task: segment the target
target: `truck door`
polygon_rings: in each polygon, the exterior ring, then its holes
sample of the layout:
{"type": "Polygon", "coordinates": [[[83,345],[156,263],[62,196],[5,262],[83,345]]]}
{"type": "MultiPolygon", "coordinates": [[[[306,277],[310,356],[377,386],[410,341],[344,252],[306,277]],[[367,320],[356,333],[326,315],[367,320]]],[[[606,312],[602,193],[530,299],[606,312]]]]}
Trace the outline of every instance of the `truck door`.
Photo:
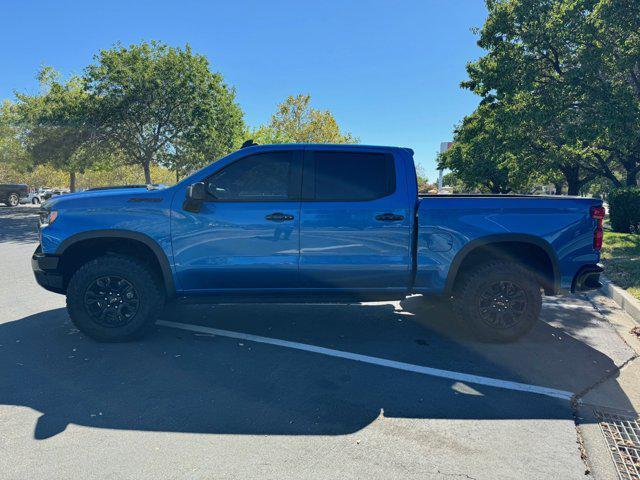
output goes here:
{"type": "Polygon", "coordinates": [[[303,179],[303,200],[301,205],[300,262],[300,287],[325,290],[335,293],[339,291],[353,291],[373,293],[377,290],[406,290],[410,280],[411,264],[411,211],[405,183],[406,174],[401,161],[389,152],[363,149],[338,151],[334,149],[318,147],[305,152],[303,179]]]}
{"type": "Polygon", "coordinates": [[[244,157],[228,165],[205,180],[205,186],[208,196],[200,212],[192,213],[177,209],[172,222],[172,238],[176,271],[180,288],[186,291],[206,291],[253,289],[284,289],[296,287],[298,280],[300,201],[302,162],[302,151],[270,151],[244,157]]]}

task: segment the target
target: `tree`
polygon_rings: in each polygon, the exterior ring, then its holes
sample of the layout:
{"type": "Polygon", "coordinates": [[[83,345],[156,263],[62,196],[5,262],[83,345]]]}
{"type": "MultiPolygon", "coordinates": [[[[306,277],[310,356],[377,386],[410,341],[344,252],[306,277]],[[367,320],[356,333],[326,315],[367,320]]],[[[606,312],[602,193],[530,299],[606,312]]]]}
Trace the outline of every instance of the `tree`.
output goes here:
{"type": "MultiPolygon", "coordinates": [[[[637,185],[640,171],[640,3],[636,0],[598,0],[587,16],[587,47],[583,50],[580,58],[581,86],[584,90],[592,124],[598,133],[595,143],[595,149],[600,151],[603,158],[608,158],[621,167],[624,174],[624,184],[632,187],[637,185]]],[[[606,176],[616,184],[616,180],[611,174],[606,176]]]]}
{"type": "Polygon", "coordinates": [[[332,113],[328,111],[318,110],[310,106],[311,100],[310,95],[299,94],[295,96],[290,96],[278,106],[276,111],[272,116],[269,123],[254,130],[249,134],[259,143],[357,143],[357,139],[349,133],[342,132],[332,113]]]}
{"type": "Polygon", "coordinates": [[[462,124],[455,129],[453,143],[450,149],[439,156],[438,169],[449,168],[466,188],[472,190],[477,188],[494,193],[509,193],[512,189],[509,180],[508,164],[512,155],[505,138],[500,129],[500,125],[495,121],[496,106],[487,104],[481,106],[472,114],[464,118],[462,124]]]}
{"type": "Polygon", "coordinates": [[[494,119],[508,136],[520,139],[511,143],[514,162],[509,165],[511,177],[521,177],[529,171],[532,175],[563,176],[570,194],[576,194],[597,177],[607,177],[614,186],[620,184],[623,171],[626,184],[635,184],[640,165],[640,79],[639,51],[640,4],[632,0],[487,0],[489,15],[480,33],[478,44],[488,53],[468,66],[469,79],[461,85],[482,96],[482,104],[498,104],[500,115],[494,119]]]}
{"type": "Polygon", "coordinates": [[[17,106],[7,100],[0,105],[0,172],[3,177],[7,175],[9,171],[25,171],[30,165],[28,153],[21,142],[19,136],[19,115],[17,106]]]}
{"type": "Polygon", "coordinates": [[[427,193],[432,186],[429,184],[429,180],[427,176],[424,171],[424,167],[420,164],[416,164],[416,172],[418,188],[418,193],[427,193]]]}
{"type": "Polygon", "coordinates": [[[95,58],[95,63],[85,69],[85,80],[87,88],[96,101],[100,143],[114,146],[122,153],[125,163],[142,166],[147,184],[152,182],[150,166],[155,163],[162,163],[173,169],[179,176],[231,151],[240,141],[243,130],[242,112],[235,101],[235,91],[225,84],[221,75],[210,70],[208,61],[204,56],[193,53],[188,45],[184,48],[172,48],[156,41],[128,47],[119,46],[100,52],[95,58]]]}
{"type": "Polygon", "coordinates": [[[76,174],[82,172],[97,159],[98,155],[93,142],[95,138],[94,110],[91,98],[85,89],[81,79],[75,76],[65,82],[58,81],[58,73],[46,66],[38,73],[43,93],[33,96],[18,94],[18,109],[21,117],[23,139],[34,165],[49,164],[54,168],[64,171],[69,175],[69,187],[72,192],[76,190],[76,174]]]}

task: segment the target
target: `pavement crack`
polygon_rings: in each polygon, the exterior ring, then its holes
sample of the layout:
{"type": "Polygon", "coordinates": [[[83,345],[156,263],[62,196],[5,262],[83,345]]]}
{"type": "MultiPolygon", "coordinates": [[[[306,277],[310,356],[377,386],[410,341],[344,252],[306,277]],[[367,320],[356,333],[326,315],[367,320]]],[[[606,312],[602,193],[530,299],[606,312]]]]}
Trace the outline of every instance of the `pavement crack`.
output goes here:
{"type": "Polygon", "coordinates": [[[587,450],[585,446],[584,439],[580,426],[578,410],[576,405],[572,405],[572,412],[574,424],[576,435],[576,441],[580,455],[582,461],[585,467],[584,476],[591,476],[592,469],[587,450]]]}
{"type": "Polygon", "coordinates": [[[604,383],[610,379],[618,375],[619,372],[635,360],[639,358],[638,354],[634,354],[618,367],[610,372],[606,375],[597,381],[580,392],[576,393],[573,397],[571,402],[574,408],[580,403],[580,399],[596,388],[604,383]]]}
{"type": "Polygon", "coordinates": [[[439,470],[437,470],[437,474],[442,475],[448,477],[455,477],[464,478],[472,480],[477,480],[476,477],[473,477],[467,474],[459,473],[451,473],[443,472],[439,470]]]}

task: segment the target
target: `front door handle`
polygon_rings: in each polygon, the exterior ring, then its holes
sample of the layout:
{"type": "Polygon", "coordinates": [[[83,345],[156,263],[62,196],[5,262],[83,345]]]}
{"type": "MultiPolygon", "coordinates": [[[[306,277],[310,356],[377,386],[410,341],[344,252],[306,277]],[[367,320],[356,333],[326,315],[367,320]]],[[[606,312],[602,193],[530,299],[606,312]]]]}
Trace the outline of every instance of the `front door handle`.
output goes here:
{"type": "Polygon", "coordinates": [[[264,218],[267,220],[275,222],[279,222],[290,221],[294,219],[293,215],[284,214],[280,212],[276,212],[268,215],[264,218]]]}
{"type": "Polygon", "coordinates": [[[404,219],[404,216],[391,213],[383,213],[385,214],[380,214],[375,217],[376,220],[381,221],[400,221],[404,219]]]}

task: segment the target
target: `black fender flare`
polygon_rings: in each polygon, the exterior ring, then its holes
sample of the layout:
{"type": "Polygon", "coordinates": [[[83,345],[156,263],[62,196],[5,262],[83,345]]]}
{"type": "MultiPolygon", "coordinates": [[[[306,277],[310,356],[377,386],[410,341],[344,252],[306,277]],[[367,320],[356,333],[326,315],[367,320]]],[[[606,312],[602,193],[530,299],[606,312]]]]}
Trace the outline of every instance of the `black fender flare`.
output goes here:
{"type": "Polygon", "coordinates": [[[147,235],[142,233],[128,230],[110,229],[87,231],[75,234],[65,239],[58,247],[55,255],[62,256],[67,249],[73,245],[84,240],[104,238],[120,238],[134,240],[142,243],[150,249],[155,255],[161,270],[167,296],[171,298],[175,296],[176,290],[172,270],[167,257],[164,251],[156,241],[147,235]]]}
{"type": "Polygon", "coordinates": [[[465,259],[474,249],[492,244],[497,244],[507,242],[517,242],[530,244],[539,247],[546,253],[550,260],[553,272],[552,285],[552,293],[555,294],[560,291],[560,267],[556,252],[550,244],[545,240],[537,236],[525,234],[506,233],[500,234],[489,235],[477,238],[471,241],[458,251],[453,260],[449,269],[445,286],[445,291],[448,295],[452,293],[458,271],[465,259]]]}

